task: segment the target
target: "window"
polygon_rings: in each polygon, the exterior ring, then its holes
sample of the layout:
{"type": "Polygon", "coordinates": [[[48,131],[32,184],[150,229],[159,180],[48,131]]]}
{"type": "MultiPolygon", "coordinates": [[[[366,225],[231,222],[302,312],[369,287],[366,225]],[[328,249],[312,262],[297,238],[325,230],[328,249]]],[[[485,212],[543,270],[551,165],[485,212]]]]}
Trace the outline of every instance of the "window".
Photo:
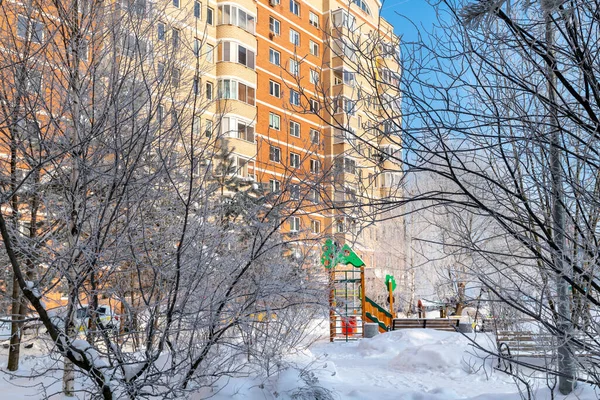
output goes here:
{"type": "Polygon", "coordinates": [[[309,42],[309,50],[311,54],[318,57],[319,55],[319,45],[311,40],[309,42]]]}
{"type": "Polygon", "coordinates": [[[255,140],[254,127],[249,124],[239,120],[237,122],[237,138],[253,143],[255,140]]]}
{"type": "Polygon", "coordinates": [[[249,86],[245,84],[240,82],[238,85],[238,100],[239,100],[246,103],[250,105],[255,105],[255,88],[249,86]]]}
{"type": "Polygon", "coordinates": [[[355,75],[353,72],[347,71],[343,71],[343,80],[344,84],[345,84],[353,86],[355,82],[355,75]]]}
{"type": "Polygon", "coordinates": [[[18,37],[26,39],[28,37],[29,25],[29,20],[25,16],[19,15],[18,14],[17,25],[17,35],[18,37]]]}
{"type": "Polygon", "coordinates": [[[179,41],[180,35],[180,33],[178,29],[173,29],[172,34],[172,45],[175,50],[177,47],[178,49],[180,40],[179,41]]]}
{"type": "Polygon", "coordinates": [[[278,36],[280,36],[280,21],[271,16],[269,18],[269,31],[278,36]]]}
{"type": "Polygon", "coordinates": [[[269,127],[274,129],[276,130],[280,130],[280,116],[276,114],[272,113],[270,113],[269,116],[269,127]]]}
{"type": "Polygon", "coordinates": [[[157,115],[158,125],[161,126],[164,120],[165,113],[163,104],[162,106],[160,103],[157,108],[157,115]]]}
{"type": "Polygon", "coordinates": [[[255,68],[255,55],[254,51],[250,50],[243,46],[236,43],[228,42],[226,41],[221,43],[219,54],[219,61],[233,62],[237,62],[250,68],[253,69],[255,68]]]}
{"type": "Polygon", "coordinates": [[[360,9],[366,13],[366,14],[371,15],[371,14],[370,10],[368,6],[365,2],[364,0],[352,0],[353,3],[357,5],[360,9]]]}
{"type": "Polygon", "coordinates": [[[270,161],[277,162],[281,162],[281,151],[279,147],[274,146],[270,146],[269,153],[269,157],[270,161]]]}
{"type": "Polygon", "coordinates": [[[300,106],[300,93],[292,89],[290,89],[290,98],[289,100],[290,104],[297,106],[300,106]]]}
{"type": "Polygon", "coordinates": [[[354,115],[356,111],[356,102],[352,100],[344,98],[343,104],[344,108],[344,112],[349,115],[354,115]]]}
{"type": "Polygon", "coordinates": [[[26,70],[24,67],[22,73],[25,74],[25,90],[29,93],[33,94],[37,94],[41,93],[42,85],[42,73],[40,70],[28,68],[26,70]]]}
{"type": "Polygon", "coordinates": [[[44,29],[43,23],[35,20],[33,20],[21,15],[18,15],[17,24],[17,36],[35,43],[42,43],[44,34],[44,29]]]}
{"type": "Polygon", "coordinates": [[[218,9],[219,13],[219,18],[218,23],[228,25],[234,25],[239,27],[253,34],[255,33],[255,17],[251,15],[242,9],[237,6],[231,5],[220,5],[218,9]]]}
{"type": "Polygon", "coordinates": [[[300,44],[300,36],[299,32],[295,31],[294,29],[290,29],[290,33],[289,38],[290,36],[290,42],[297,46],[301,45],[300,44]]]}
{"type": "Polygon", "coordinates": [[[204,94],[206,95],[206,100],[212,100],[213,98],[213,86],[212,82],[206,82],[206,86],[204,90],[204,94]]]}
{"type": "Polygon", "coordinates": [[[311,223],[311,229],[312,233],[317,234],[321,233],[321,222],[316,220],[312,220],[311,223]]]}
{"type": "Polygon", "coordinates": [[[346,58],[352,61],[356,61],[356,55],[357,51],[356,51],[355,46],[351,41],[343,39],[335,39],[331,48],[335,56],[338,57],[346,58]]]}
{"type": "Polygon", "coordinates": [[[344,84],[348,85],[353,86],[355,82],[355,77],[353,72],[347,71],[338,70],[334,71],[334,85],[344,84]]]}
{"type": "Polygon", "coordinates": [[[206,20],[207,24],[212,25],[214,24],[213,17],[214,11],[212,8],[208,7],[207,8],[206,20]]]}
{"type": "Polygon", "coordinates": [[[179,117],[180,117],[176,109],[173,108],[170,113],[171,123],[171,127],[173,130],[177,130],[180,128],[179,117]]]}
{"type": "Polygon", "coordinates": [[[179,87],[180,79],[180,69],[176,68],[175,68],[172,70],[171,83],[174,88],[178,88],[179,87]]]}
{"type": "Polygon", "coordinates": [[[201,19],[201,14],[202,4],[198,1],[194,1],[194,17],[198,19],[201,19]]]}
{"type": "Polygon", "coordinates": [[[210,45],[207,44],[206,58],[207,62],[211,62],[210,63],[214,62],[214,46],[210,45]]]}
{"type": "Polygon", "coordinates": [[[165,64],[161,62],[158,62],[157,65],[157,78],[159,82],[162,82],[164,78],[165,70],[165,64]]]}
{"type": "Polygon", "coordinates": [[[269,61],[273,64],[279,66],[280,64],[280,52],[277,51],[271,48],[269,50],[269,61]]]}
{"type": "Polygon", "coordinates": [[[318,112],[319,110],[320,109],[318,100],[314,99],[310,99],[310,111],[313,112],[318,112]]]}
{"type": "Polygon", "coordinates": [[[193,51],[195,56],[199,58],[201,46],[200,41],[200,40],[196,38],[194,38],[193,45],[193,51]]]}
{"type": "MultiPolygon", "coordinates": [[[[198,116],[194,116],[192,119],[192,130],[195,137],[196,135],[196,137],[200,134],[201,126],[201,118],[198,116]]],[[[194,161],[197,162],[197,160],[194,161]]]]}
{"type": "Polygon", "coordinates": [[[219,81],[219,95],[218,95],[220,99],[237,99],[237,86],[238,82],[234,80],[228,79],[224,79],[219,81]]]}
{"type": "Polygon", "coordinates": [[[310,162],[310,172],[314,174],[318,174],[320,171],[320,162],[319,160],[311,159],[310,162]]]}
{"type": "MultiPolygon", "coordinates": [[[[122,0],[122,7],[128,11],[137,15],[142,16],[146,13],[146,0],[122,0]]],[[[91,9],[91,0],[80,0],[78,6],[78,11],[84,15],[90,14],[91,9]]]]}
{"type": "Polygon", "coordinates": [[[281,182],[277,180],[270,180],[269,182],[270,186],[270,190],[275,193],[280,192],[281,188],[281,182]]]}
{"type": "Polygon", "coordinates": [[[355,22],[356,20],[354,16],[350,15],[347,11],[342,9],[338,9],[332,13],[333,21],[333,26],[338,28],[342,28],[344,27],[350,30],[355,30],[355,22]]]}
{"type": "Polygon", "coordinates": [[[294,121],[290,121],[290,134],[291,136],[299,138],[300,136],[300,124],[294,121]]]}
{"type": "Polygon", "coordinates": [[[157,26],[157,32],[158,40],[164,41],[165,39],[165,24],[161,22],[159,22],[157,26]]]}
{"type": "Polygon", "coordinates": [[[42,23],[38,21],[32,20],[31,23],[30,27],[31,31],[31,41],[35,43],[42,43],[44,35],[44,28],[42,23]]]}
{"type": "Polygon", "coordinates": [[[173,6],[177,8],[181,7],[180,6],[180,1],[178,0],[173,0],[173,6]]]}
{"type": "Polygon", "coordinates": [[[355,174],[356,172],[356,161],[352,159],[348,158],[344,158],[343,161],[343,168],[345,172],[351,174],[355,174]]]}
{"type": "Polygon", "coordinates": [[[314,144],[320,144],[320,135],[319,131],[315,129],[311,129],[310,131],[310,135],[311,143],[314,144]]]}
{"type": "Polygon", "coordinates": [[[194,95],[199,95],[200,87],[199,79],[196,77],[194,77],[193,80],[193,91],[194,95]]]}
{"type": "Polygon", "coordinates": [[[250,142],[255,142],[255,132],[254,127],[251,123],[236,117],[223,117],[220,124],[221,132],[223,136],[231,137],[241,139],[250,142]]]}
{"type": "Polygon", "coordinates": [[[320,202],[320,197],[319,190],[314,188],[310,190],[309,195],[309,200],[314,203],[316,204],[320,202]]]}
{"type": "Polygon", "coordinates": [[[289,61],[289,73],[294,76],[299,76],[300,72],[300,66],[298,61],[294,59],[291,58],[289,61]]]}
{"type": "Polygon", "coordinates": [[[300,16],[300,5],[298,1],[294,0],[290,0],[290,11],[294,14],[298,16],[300,16]]]}
{"type": "Polygon", "coordinates": [[[271,95],[278,98],[280,97],[280,84],[270,80],[269,83],[269,91],[270,95],[271,95]]]}
{"type": "Polygon", "coordinates": [[[317,28],[319,27],[319,19],[317,15],[311,11],[310,13],[309,11],[309,23],[312,25],[317,28]]]}
{"type": "Polygon", "coordinates": [[[290,184],[289,187],[290,199],[294,200],[298,200],[300,199],[301,189],[300,191],[300,186],[296,184],[290,184]]]}
{"type": "Polygon", "coordinates": [[[290,167],[295,168],[300,168],[301,160],[300,161],[300,156],[299,154],[290,152],[290,167]]]}
{"type": "Polygon", "coordinates": [[[255,89],[241,82],[229,79],[224,79],[219,81],[219,87],[218,85],[219,93],[219,98],[224,99],[240,100],[251,105],[255,105],[255,89]]]}
{"type": "Polygon", "coordinates": [[[291,232],[299,232],[300,230],[300,218],[295,216],[289,218],[290,233],[291,232]]]}
{"type": "MultiPolygon", "coordinates": [[[[131,57],[135,56],[135,54],[140,54],[141,58],[145,57],[148,51],[149,43],[133,34],[129,34],[122,37],[122,47],[124,55],[131,57]]],[[[85,46],[87,47],[87,43],[85,46]]]]}
{"type": "Polygon", "coordinates": [[[313,84],[317,84],[319,80],[319,75],[318,71],[311,69],[310,72],[310,83],[313,84]]]}
{"type": "Polygon", "coordinates": [[[212,136],[213,126],[213,121],[207,119],[205,122],[205,135],[206,137],[210,137],[212,136]]]}

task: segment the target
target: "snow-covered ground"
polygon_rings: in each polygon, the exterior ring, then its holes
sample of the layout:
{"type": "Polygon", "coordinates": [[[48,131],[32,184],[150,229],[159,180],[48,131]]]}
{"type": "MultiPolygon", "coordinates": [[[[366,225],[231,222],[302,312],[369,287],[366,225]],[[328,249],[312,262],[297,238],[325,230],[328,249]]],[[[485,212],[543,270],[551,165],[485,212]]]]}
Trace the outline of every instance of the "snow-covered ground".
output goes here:
{"type": "MultiPolygon", "coordinates": [[[[493,369],[494,358],[482,359],[481,354],[476,354],[468,339],[457,333],[420,329],[410,329],[381,334],[374,338],[355,341],[330,343],[325,340],[318,341],[308,349],[288,358],[291,364],[295,365],[266,381],[255,379],[231,379],[225,387],[201,393],[192,398],[199,399],[209,396],[216,400],[235,399],[261,400],[270,399],[310,399],[327,400],[331,399],[386,400],[455,400],[459,399],[482,400],[520,400],[522,396],[511,377],[493,369]]],[[[51,394],[60,389],[60,365],[56,365],[53,376],[12,378],[5,374],[0,377],[0,399],[43,398],[39,391],[44,385],[51,386],[46,393],[51,394]]],[[[24,349],[21,375],[29,375],[36,370],[35,366],[48,365],[48,359],[40,355],[45,349],[37,345],[32,349],[24,349]]],[[[556,400],[595,399],[600,397],[590,386],[581,385],[569,396],[554,395],[556,400]]],[[[535,399],[551,399],[550,391],[542,379],[532,380],[535,399]]],[[[485,334],[470,337],[485,346],[492,344],[485,334]]],[[[2,349],[1,356],[3,372],[6,364],[6,350],[2,349]]]]}
{"type": "MultiPolygon", "coordinates": [[[[483,359],[475,352],[468,339],[458,333],[436,331],[427,329],[411,329],[391,332],[369,339],[363,339],[352,342],[336,342],[320,341],[294,359],[296,365],[305,367],[304,374],[293,367],[279,375],[270,390],[259,382],[251,380],[232,380],[226,388],[216,394],[215,399],[270,399],[281,398],[318,399],[326,399],[330,397],[319,397],[325,388],[333,399],[380,400],[454,400],[458,399],[481,400],[522,400],[521,395],[512,378],[494,369],[495,358],[483,359]],[[316,395],[298,396],[311,393],[311,388],[316,395]]],[[[581,385],[569,396],[560,396],[556,390],[554,398],[558,400],[596,399],[600,396],[589,386],[581,385]]],[[[532,380],[535,399],[543,400],[553,398],[543,379],[532,380]]],[[[490,346],[491,342],[485,334],[470,337],[485,346],[490,346]]]]}

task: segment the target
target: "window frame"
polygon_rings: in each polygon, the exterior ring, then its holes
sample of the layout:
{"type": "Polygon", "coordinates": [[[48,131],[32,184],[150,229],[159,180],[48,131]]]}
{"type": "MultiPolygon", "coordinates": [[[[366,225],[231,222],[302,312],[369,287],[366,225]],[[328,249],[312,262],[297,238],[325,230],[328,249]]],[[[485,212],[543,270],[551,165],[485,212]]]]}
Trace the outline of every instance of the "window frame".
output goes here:
{"type": "Polygon", "coordinates": [[[269,181],[270,191],[273,193],[277,193],[281,192],[281,183],[279,180],[275,179],[270,179],[269,181]]]}
{"type": "Polygon", "coordinates": [[[171,44],[173,48],[173,49],[177,49],[180,47],[181,39],[181,33],[179,29],[175,28],[172,29],[171,38],[171,44]]]}
{"type": "Polygon", "coordinates": [[[207,7],[206,16],[206,23],[209,25],[214,26],[214,9],[211,7],[207,7]]]}
{"type": "Polygon", "coordinates": [[[156,34],[157,40],[159,40],[163,42],[166,40],[167,32],[167,27],[164,22],[159,22],[156,26],[156,34]]]}
{"type": "Polygon", "coordinates": [[[290,0],[290,12],[295,15],[299,17],[301,16],[301,7],[299,1],[295,0],[290,0]]]}
{"type": "Polygon", "coordinates": [[[205,98],[208,100],[213,100],[214,96],[214,83],[209,81],[205,83],[205,98]]]}
{"type": "Polygon", "coordinates": [[[321,145],[320,144],[320,131],[316,129],[312,128],[310,130],[310,138],[311,144],[321,145]],[[315,139],[316,136],[316,141],[315,139]]]}
{"type": "Polygon", "coordinates": [[[269,16],[269,31],[273,33],[274,35],[279,36],[281,35],[281,25],[280,21],[272,16],[269,16]]]}
{"type": "Polygon", "coordinates": [[[296,233],[300,232],[301,226],[301,222],[300,217],[296,216],[291,216],[289,222],[290,233],[296,233]]]}
{"type": "Polygon", "coordinates": [[[321,164],[320,160],[311,158],[310,161],[310,173],[315,174],[319,174],[321,167],[320,169],[321,164]]]}
{"type": "Polygon", "coordinates": [[[289,165],[291,168],[298,169],[300,168],[302,163],[300,154],[298,153],[290,152],[289,155],[290,156],[289,161],[289,165]]]}
{"type": "Polygon", "coordinates": [[[319,234],[322,232],[321,227],[321,221],[317,220],[311,220],[311,232],[314,234],[319,234]],[[319,229],[314,229],[317,227],[319,229]]]}
{"type": "Polygon", "coordinates": [[[289,67],[289,73],[293,76],[299,76],[300,74],[300,62],[293,58],[290,58],[289,61],[288,65],[289,67]]]}
{"type": "Polygon", "coordinates": [[[289,103],[292,105],[300,107],[300,93],[297,91],[293,89],[290,89],[289,99],[289,103]]]}
{"type": "Polygon", "coordinates": [[[198,1],[194,1],[193,8],[193,13],[194,17],[200,20],[201,20],[202,16],[202,3],[198,1]]]}
{"type": "Polygon", "coordinates": [[[270,112],[269,117],[269,128],[272,129],[279,131],[281,126],[281,119],[280,115],[276,114],[277,113],[270,112]],[[275,121],[277,121],[277,124],[275,124],[275,121]]]}
{"type": "Polygon", "coordinates": [[[310,54],[314,56],[319,57],[320,52],[320,48],[319,44],[311,40],[309,40],[309,50],[310,54]]]}
{"type": "Polygon", "coordinates": [[[319,28],[319,16],[311,11],[309,11],[309,24],[315,27],[315,28],[319,28]]]}
{"type": "Polygon", "coordinates": [[[301,127],[300,123],[296,122],[297,121],[290,120],[289,127],[290,136],[297,138],[300,138],[301,134],[301,127]],[[297,132],[297,134],[293,134],[296,132],[297,132]]]}
{"type": "Polygon", "coordinates": [[[281,163],[281,148],[277,146],[271,145],[270,144],[269,151],[269,161],[279,163],[281,163]]]}
{"type": "Polygon", "coordinates": [[[272,80],[269,80],[269,94],[272,96],[277,98],[281,98],[281,85],[278,83],[272,80]],[[276,92],[276,94],[273,93],[276,92]]]}
{"type": "Polygon", "coordinates": [[[289,33],[289,37],[290,43],[294,44],[295,46],[299,47],[301,42],[300,37],[300,33],[292,28],[290,28],[289,33]]]}
{"type": "Polygon", "coordinates": [[[311,84],[318,84],[320,79],[319,73],[318,71],[311,68],[309,74],[309,80],[311,84]]]}
{"type": "Polygon", "coordinates": [[[274,65],[281,66],[281,53],[278,51],[272,48],[269,48],[269,62],[273,64],[274,65]],[[273,62],[272,56],[277,58],[277,63],[273,62]]]}

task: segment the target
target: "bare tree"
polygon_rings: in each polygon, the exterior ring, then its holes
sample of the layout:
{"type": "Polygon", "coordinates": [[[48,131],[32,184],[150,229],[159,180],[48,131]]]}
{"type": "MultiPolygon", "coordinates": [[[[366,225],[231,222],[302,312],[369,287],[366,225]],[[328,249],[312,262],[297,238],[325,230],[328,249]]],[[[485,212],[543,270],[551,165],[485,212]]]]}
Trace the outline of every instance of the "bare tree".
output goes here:
{"type": "Polygon", "coordinates": [[[324,288],[306,265],[316,256],[309,248],[319,237],[303,231],[292,237],[282,234],[280,228],[293,216],[306,212],[308,192],[293,193],[289,184],[276,194],[241,176],[241,166],[232,162],[221,121],[228,109],[227,99],[212,100],[199,88],[213,50],[206,42],[187,33],[184,23],[175,23],[169,40],[152,41],[156,24],[168,11],[148,2],[34,1],[24,4],[2,3],[2,26],[16,28],[2,33],[1,72],[4,83],[0,97],[2,151],[9,150],[1,188],[0,230],[3,248],[14,276],[12,358],[17,363],[22,317],[29,308],[47,329],[57,365],[64,366],[63,391],[66,396],[75,394],[74,381],[79,373],[85,377],[82,390],[103,398],[175,398],[211,385],[223,377],[245,375],[257,369],[269,376],[285,366],[277,357],[305,340],[305,327],[313,313],[322,313],[324,288]],[[120,321],[102,319],[100,305],[122,312],[120,321]],[[48,300],[58,292],[67,298],[66,305],[57,309],[48,300]]]}
{"type": "Polygon", "coordinates": [[[376,221],[392,209],[434,215],[452,217],[452,224],[443,224],[440,239],[430,238],[461,265],[461,274],[478,281],[495,300],[502,302],[522,317],[536,321],[539,331],[555,336],[559,357],[543,370],[560,378],[559,391],[569,393],[576,380],[597,383],[597,359],[587,356],[597,348],[598,327],[594,322],[597,300],[598,170],[597,144],[599,95],[597,54],[599,45],[596,2],[506,2],[482,1],[442,1],[435,4],[440,16],[437,29],[414,43],[394,43],[374,29],[366,33],[350,20],[341,20],[335,33],[327,32],[331,51],[344,58],[361,81],[351,89],[360,94],[356,106],[363,118],[363,126],[356,131],[336,117],[337,97],[324,92],[324,122],[354,139],[364,155],[379,166],[379,175],[385,183],[391,172],[404,180],[391,183],[392,190],[387,197],[370,196],[368,191],[361,191],[358,205],[365,220],[376,221]],[[402,191],[404,182],[421,182],[434,177],[444,185],[421,185],[423,190],[402,191]],[[403,67],[401,76],[389,68],[400,63],[403,67]],[[400,154],[386,149],[390,143],[403,150],[400,154]]]}

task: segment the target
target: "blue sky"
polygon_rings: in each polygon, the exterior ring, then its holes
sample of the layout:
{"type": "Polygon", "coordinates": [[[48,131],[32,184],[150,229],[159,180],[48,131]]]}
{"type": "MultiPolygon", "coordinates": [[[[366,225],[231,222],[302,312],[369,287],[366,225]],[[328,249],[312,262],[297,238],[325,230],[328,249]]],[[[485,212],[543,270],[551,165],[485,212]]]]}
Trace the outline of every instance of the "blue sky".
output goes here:
{"type": "Polygon", "coordinates": [[[396,35],[403,36],[404,41],[413,41],[417,39],[417,29],[414,25],[425,31],[431,31],[433,24],[436,19],[436,12],[434,8],[424,0],[383,0],[383,4],[381,13],[384,18],[394,25],[396,35]],[[409,21],[412,21],[412,25],[409,21]]]}

